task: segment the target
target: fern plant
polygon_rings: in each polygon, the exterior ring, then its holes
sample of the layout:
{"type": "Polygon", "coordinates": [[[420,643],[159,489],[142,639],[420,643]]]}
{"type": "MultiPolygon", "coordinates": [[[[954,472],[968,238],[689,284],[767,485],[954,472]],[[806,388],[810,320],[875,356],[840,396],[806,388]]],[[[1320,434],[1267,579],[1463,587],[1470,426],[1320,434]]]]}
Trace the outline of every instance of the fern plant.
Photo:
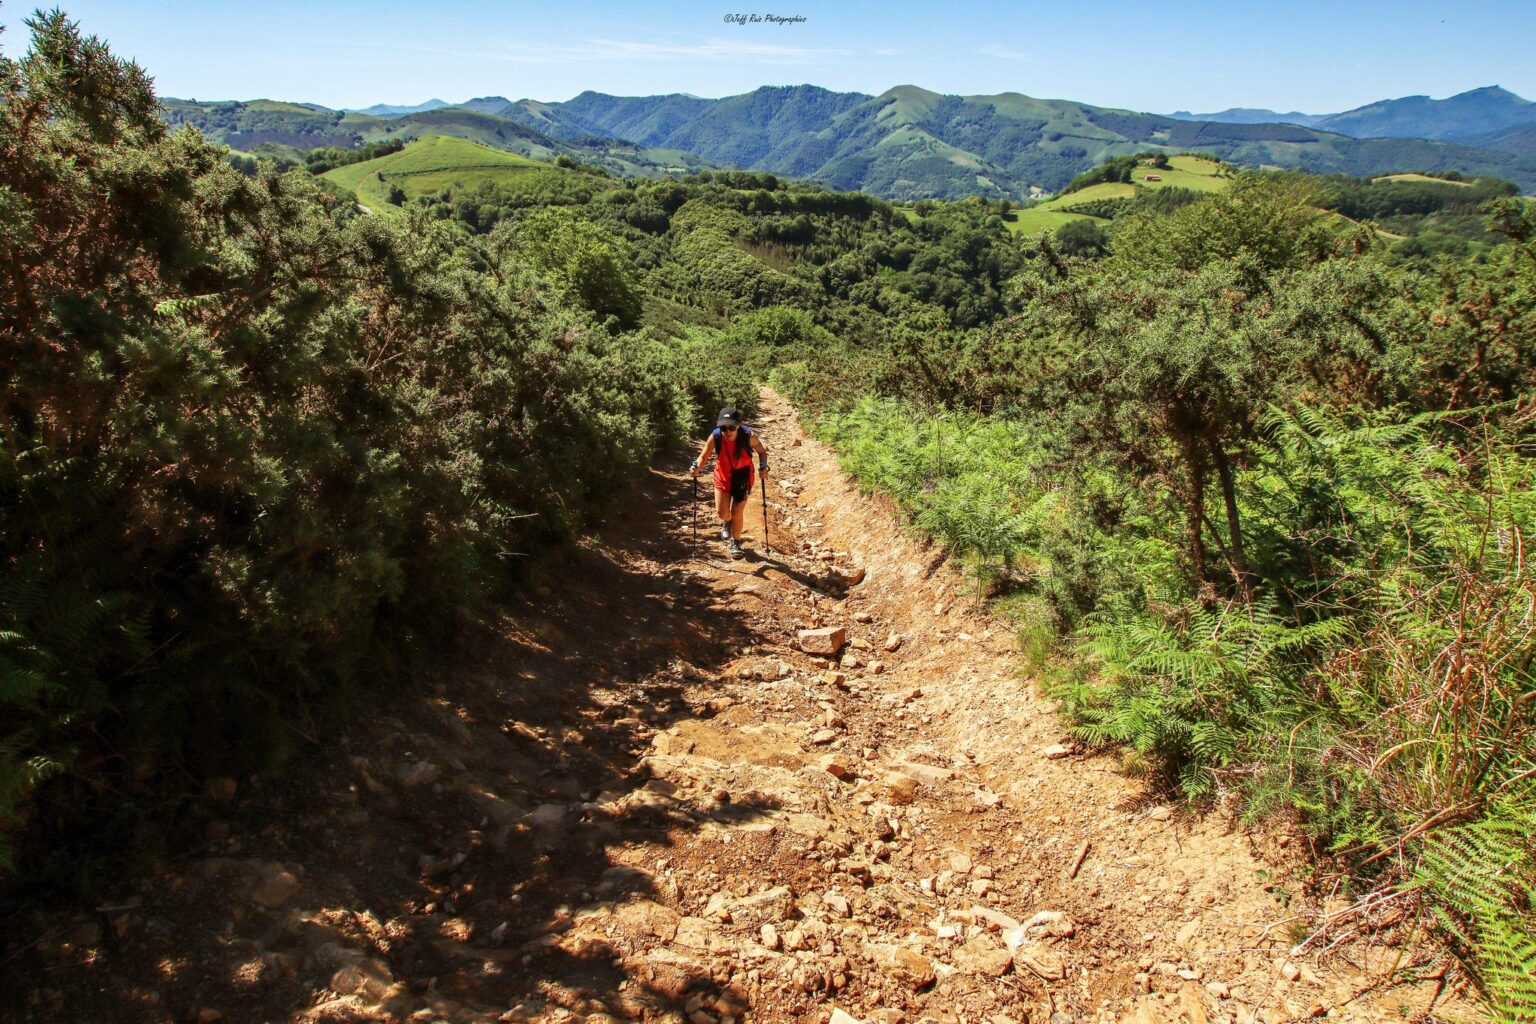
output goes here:
{"type": "Polygon", "coordinates": [[[1536,840],[1536,803],[1491,805],[1486,816],[1467,824],[1441,831],[1428,842],[1413,884],[1435,896],[1430,910],[1487,996],[1492,1019],[1499,1024],[1531,1024],[1536,1021],[1536,840]]]}

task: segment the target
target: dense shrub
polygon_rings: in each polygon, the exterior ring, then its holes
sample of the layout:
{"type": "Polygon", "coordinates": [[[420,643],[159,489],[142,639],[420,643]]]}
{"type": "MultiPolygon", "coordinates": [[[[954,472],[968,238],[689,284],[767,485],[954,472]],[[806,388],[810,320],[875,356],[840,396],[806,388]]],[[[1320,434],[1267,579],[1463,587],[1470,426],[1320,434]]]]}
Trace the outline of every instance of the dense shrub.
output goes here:
{"type": "Polygon", "coordinates": [[[549,237],[551,287],[516,248],[478,243],[462,227],[420,211],[397,220],[357,216],[318,190],[310,176],[262,165],[248,178],[193,132],[167,133],[144,75],[53,14],[35,21],[32,52],[0,63],[0,331],[5,337],[0,483],[0,831],[30,818],[46,832],[71,811],[70,793],[134,784],[159,762],[214,773],[280,757],[298,741],[288,723],[324,709],[334,696],[378,679],[492,597],[529,557],[565,538],[642,468],[659,445],[693,426],[715,378],[687,377],[675,345],[609,332],[592,314],[626,320],[623,292],[592,292],[583,259],[602,247],[578,233],[549,237]],[[35,790],[57,777],[46,801],[35,790]]]}

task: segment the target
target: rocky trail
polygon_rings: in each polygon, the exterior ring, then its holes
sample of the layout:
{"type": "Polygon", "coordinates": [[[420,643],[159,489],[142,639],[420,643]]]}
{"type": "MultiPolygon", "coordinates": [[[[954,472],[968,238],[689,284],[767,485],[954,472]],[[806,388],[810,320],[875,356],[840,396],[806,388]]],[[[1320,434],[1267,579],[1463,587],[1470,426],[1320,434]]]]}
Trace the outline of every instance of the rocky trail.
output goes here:
{"type": "Polygon", "coordinates": [[[1299,844],[1247,835],[1221,813],[1193,814],[1121,774],[1113,757],[1083,753],[1019,669],[1010,629],[978,612],[940,552],[904,531],[892,511],[848,485],[829,450],[803,435],[787,403],[769,392],[759,427],[772,456],[770,549],[764,549],[758,497],[748,517],[749,558],[726,560],[704,497],[693,507],[682,454],[654,473],[638,498],[486,637],[472,642],[419,693],[379,696],[282,782],[215,780],[192,814],[204,843],[130,881],[102,907],[38,912],[0,934],[0,1016],[13,1021],[446,1021],[570,1021],[1023,1024],[1427,1020],[1438,988],[1378,984],[1406,955],[1388,939],[1296,955],[1298,886],[1281,867],[1299,844]]]}

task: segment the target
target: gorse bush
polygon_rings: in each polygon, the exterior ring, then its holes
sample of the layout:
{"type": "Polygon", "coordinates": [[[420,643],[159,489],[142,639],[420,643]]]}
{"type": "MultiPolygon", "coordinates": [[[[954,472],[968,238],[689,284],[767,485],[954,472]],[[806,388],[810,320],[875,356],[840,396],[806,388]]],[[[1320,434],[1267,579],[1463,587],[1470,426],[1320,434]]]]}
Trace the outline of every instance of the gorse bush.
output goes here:
{"type": "Polygon", "coordinates": [[[597,282],[592,269],[618,252],[577,229],[548,232],[534,256],[419,212],[394,221],[360,216],[318,190],[310,176],[261,164],[245,177],[193,131],[166,132],[146,77],[55,13],[34,20],[32,50],[0,62],[0,371],[4,381],[0,459],[0,836],[27,820],[50,828],[70,812],[64,777],[114,791],[159,762],[203,773],[262,765],[300,742],[291,723],[396,669],[494,596],[528,559],[568,537],[633,478],[659,446],[693,430],[724,378],[710,371],[688,374],[675,344],[608,331],[635,319],[624,282],[597,282]],[[61,792],[42,805],[29,796],[50,777],[61,792]]]}

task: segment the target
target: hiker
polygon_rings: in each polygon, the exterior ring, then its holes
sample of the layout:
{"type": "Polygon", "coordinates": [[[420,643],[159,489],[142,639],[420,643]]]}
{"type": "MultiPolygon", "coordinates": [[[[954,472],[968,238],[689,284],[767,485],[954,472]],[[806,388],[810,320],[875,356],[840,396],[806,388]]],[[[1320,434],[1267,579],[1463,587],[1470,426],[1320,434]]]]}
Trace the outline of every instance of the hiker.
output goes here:
{"type": "Polygon", "coordinates": [[[758,470],[766,475],[768,468],[768,455],[757,435],[741,422],[741,416],[735,407],[726,407],[720,411],[717,424],[690,470],[693,476],[697,477],[712,454],[717,455],[714,473],[714,483],[717,513],[721,521],[721,538],[727,542],[730,556],[738,559],[744,556],[740,541],[746,510],[753,486],[752,449],[756,450],[759,456],[758,470]]]}

